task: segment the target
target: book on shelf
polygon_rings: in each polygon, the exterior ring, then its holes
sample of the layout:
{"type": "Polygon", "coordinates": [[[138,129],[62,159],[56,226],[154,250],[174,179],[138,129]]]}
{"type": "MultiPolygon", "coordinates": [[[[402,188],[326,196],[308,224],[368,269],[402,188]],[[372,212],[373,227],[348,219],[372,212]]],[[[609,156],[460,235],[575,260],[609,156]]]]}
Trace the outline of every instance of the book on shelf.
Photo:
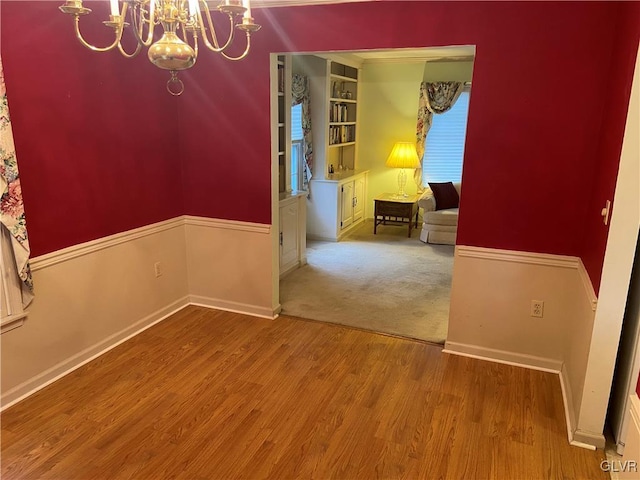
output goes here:
{"type": "Polygon", "coordinates": [[[348,122],[348,108],[346,104],[333,103],[330,112],[330,122],[348,122]]]}
{"type": "Polygon", "coordinates": [[[329,145],[334,145],[346,143],[350,143],[355,141],[355,125],[342,125],[338,126],[334,126],[330,127],[329,132],[329,145]]]}

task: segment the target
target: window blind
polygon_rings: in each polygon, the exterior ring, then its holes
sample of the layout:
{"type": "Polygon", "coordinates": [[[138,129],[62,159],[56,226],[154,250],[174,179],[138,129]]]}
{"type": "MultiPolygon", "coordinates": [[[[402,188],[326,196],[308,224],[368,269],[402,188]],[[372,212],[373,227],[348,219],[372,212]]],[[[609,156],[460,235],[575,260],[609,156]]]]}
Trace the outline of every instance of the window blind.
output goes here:
{"type": "Polygon", "coordinates": [[[291,132],[291,140],[303,140],[302,119],[302,104],[298,104],[292,107],[291,132]]]}
{"type": "Polygon", "coordinates": [[[428,182],[460,182],[461,178],[465,139],[470,92],[464,91],[450,110],[444,114],[434,115],[432,125],[427,135],[423,163],[423,180],[425,187],[428,182]]]}

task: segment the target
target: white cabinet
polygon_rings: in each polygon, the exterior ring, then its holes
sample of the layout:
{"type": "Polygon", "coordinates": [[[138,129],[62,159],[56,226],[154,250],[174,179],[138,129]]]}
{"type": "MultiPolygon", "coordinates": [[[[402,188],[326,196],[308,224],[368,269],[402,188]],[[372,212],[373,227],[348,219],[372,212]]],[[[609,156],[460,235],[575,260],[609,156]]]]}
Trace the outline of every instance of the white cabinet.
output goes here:
{"type": "Polygon", "coordinates": [[[358,223],[364,219],[364,212],[366,188],[366,175],[358,177],[354,180],[354,191],[353,222],[358,223]]]}
{"type": "Polygon", "coordinates": [[[340,186],[341,208],[340,216],[341,220],[340,227],[340,232],[358,224],[364,219],[364,204],[367,174],[357,175],[351,179],[341,182],[340,186]]]}
{"type": "Polygon", "coordinates": [[[307,233],[310,238],[323,240],[338,241],[350,230],[364,221],[364,205],[366,194],[368,171],[359,172],[352,172],[332,175],[330,179],[321,179],[313,181],[310,198],[307,202],[307,233]]]}
{"type": "Polygon", "coordinates": [[[306,200],[304,195],[293,195],[285,198],[280,201],[279,210],[279,255],[280,277],[306,263],[306,200]]]}
{"type": "Polygon", "coordinates": [[[341,183],[340,192],[341,202],[340,200],[341,210],[340,217],[341,219],[340,230],[346,229],[353,225],[360,223],[364,218],[364,204],[366,181],[366,175],[359,175],[350,180],[341,183]]]}
{"type": "Polygon", "coordinates": [[[340,187],[341,207],[341,212],[340,216],[341,220],[340,226],[341,230],[350,227],[353,223],[353,210],[355,198],[354,197],[354,186],[352,181],[343,183],[340,187]]]}

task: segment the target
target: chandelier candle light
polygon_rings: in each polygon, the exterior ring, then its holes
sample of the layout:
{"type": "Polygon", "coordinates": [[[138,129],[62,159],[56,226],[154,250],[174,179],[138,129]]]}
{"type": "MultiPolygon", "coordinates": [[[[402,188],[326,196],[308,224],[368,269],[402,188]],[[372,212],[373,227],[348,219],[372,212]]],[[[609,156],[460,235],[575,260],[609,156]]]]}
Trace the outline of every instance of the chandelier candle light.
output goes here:
{"type": "Polygon", "coordinates": [[[66,0],[65,4],[58,8],[64,13],[73,15],[76,35],[81,44],[93,51],[100,52],[110,51],[116,48],[127,58],[135,57],[143,47],[148,47],[148,58],[156,66],[170,71],[171,76],[167,84],[168,91],[174,95],[180,95],[184,90],[184,85],[177,77],[177,72],[190,68],[195,64],[198,53],[198,39],[200,35],[205,46],[210,50],[219,53],[229,60],[240,60],[249,53],[251,34],[259,30],[261,25],[255,24],[251,12],[249,0],[224,0],[216,7],[217,13],[225,14],[229,17],[230,31],[224,44],[218,41],[211,13],[205,0],[110,0],[110,11],[109,20],[102,23],[114,31],[114,40],[109,46],[97,47],[88,43],[79,32],[79,17],[88,14],[92,11],[84,7],[81,0],[66,0]],[[233,42],[236,28],[246,33],[246,47],[243,53],[238,56],[230,56],[225,52],[233,42]],[[127,52],[123,47],[121,41],[126,27],[131,27],[137,44],[133,52],[127,52]],[[157,25],[162,25],[162,37],[154,42],[154,32],[157,25]]]}
{"type": "Polygon", "coordinates": [[[404,198],[408,196],[405,190],[407,179],[405,169],[415,169],[420,167],[420,163],[415,144],[410,142],[396,142],[386,161],[385,166],[399,169],[398,178],[398,184],[399,188],[398,193],[394,196],[397,198],[404,198]]]}

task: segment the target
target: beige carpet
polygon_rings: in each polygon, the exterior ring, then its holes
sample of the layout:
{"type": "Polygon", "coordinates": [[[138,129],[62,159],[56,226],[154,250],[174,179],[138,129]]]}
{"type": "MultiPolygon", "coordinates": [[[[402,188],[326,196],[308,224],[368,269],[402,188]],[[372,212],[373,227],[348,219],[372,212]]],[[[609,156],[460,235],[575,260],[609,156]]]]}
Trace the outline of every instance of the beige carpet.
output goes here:
{"type": "Polygon", "coordinates": [[[373,235],[372,221],[368,221],[340,242],[309,241],[307,245],[307,265],[290,273],[280,281],[280,297],[283,314],[341,324],[374,331],[441,343],[446,339],[449,309],[449,301],[454,246],[423,244],[419,239],[419,228],[408,239],[406,227],[392,226],[378,226],[378,235],[373,235]]]}

